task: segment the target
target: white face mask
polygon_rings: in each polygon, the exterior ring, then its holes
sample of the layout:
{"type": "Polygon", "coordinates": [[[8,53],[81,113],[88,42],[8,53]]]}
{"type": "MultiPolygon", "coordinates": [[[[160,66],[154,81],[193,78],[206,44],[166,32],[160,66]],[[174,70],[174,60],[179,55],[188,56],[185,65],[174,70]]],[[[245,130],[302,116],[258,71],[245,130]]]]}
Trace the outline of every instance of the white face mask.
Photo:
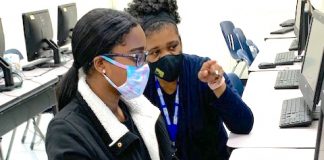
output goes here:
{"type": "Polygon", "coordinates": [[[126,69],[127,74],[127,78],[125,83],[120,86],[115,85],[104,72],[103,76],[112,86],[118,90],[122,97],[129,100],[138,97],[143,94],[145,88],[149,77],[150,70],[148,65],[146,64],[140,67],[131,66],[122,64],[109,58],[105,56],[100,56],[112,64],[124,69],[126,69]]]}

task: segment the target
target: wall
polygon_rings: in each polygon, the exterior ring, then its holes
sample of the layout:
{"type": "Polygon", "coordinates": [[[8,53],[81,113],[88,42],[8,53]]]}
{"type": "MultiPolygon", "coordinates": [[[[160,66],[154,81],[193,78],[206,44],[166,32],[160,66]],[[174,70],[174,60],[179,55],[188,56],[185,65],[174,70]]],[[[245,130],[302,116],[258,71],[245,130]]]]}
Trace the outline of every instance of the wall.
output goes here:
{"type": "MultiPolygon", "coordinates": [[[[183,40],[184,52],[209,57],[217,60],[222,64],[226,71],[230,71],[235,62],[231,58],[220,29],[219,23],[224,20],[231,20],[236,26],[241,28],[249,39],[253,40],[262,53],[264,43],[263,38],[269,36],[269,32],[273,30],[279,29],[279,23],[284,20],[294,17],[296,0],[273,0],[269,1],[261,0],[247,0],[243,1],[237,0],[228,0],[224,1],[206,0],[193,1],[187,0],[178,0],[179,12],[182,20],[178,27],[183,40]]],[[[56,41],[57,15],[57,5],[73,2],[77,0],[10,0],[0,5],[0,16],[2,19],[6,41],[6,49],[13,48],[17,48],[25,54],[25,46],[22,22],[21,13],[48,8],[50,11],[53,27],[54,35],[53,39],[56,41]]],[[[90,1],[82,0],[77,1],[78,17],[80,17],[85,13],[93,8],[102,7],[112,7],[121,10],[132,0],[94,0],[90,1]]]]}
{"type": "MultiPolygon", "coordinates": [[[[230,20],[238,27],[240,27],[248,38],[254,41],[262,52],[264,43],[263,38],[269,36],[269,32],[273,30],[279,29],[279,24],[280,22],[290,18],[294,18],[296,0],[246,0],[242,1],[238,0],[228,0],[224,1],[214,0],[201,0],[197,1],[185,0],[177,0],[179,13],[182,20],[179,26],[180,33],[183,41],[184,52],[209,57],[216,60],[223,65],[226,71],[230,71],[235,62],[231,58],[219,26],[220,21],[230,20]]],[[[130,0],[115,0],[115,7],[122,10],[130,0]]]]}
{"type": "Polygon", "coordinates": [[[113,5],[111,0],[90,0],[92,1],[81,0],[75,1],[77,0],[9,0],[11,1],[2,2],[0,6],[0,16],[2,20],[4,33],[5,35],[6,49],[15,48],[21,51],[26,58],[26,52],[22,19],[22,13],[40,10],[45,9],[49,9],[50,14],[53,27],[53,39],[56,43],[57,31],[57,6],[63,4],[75,2],[77,6],[78,18],[79,18],[90,10],[94,8],[109,8],[113,5]]]}

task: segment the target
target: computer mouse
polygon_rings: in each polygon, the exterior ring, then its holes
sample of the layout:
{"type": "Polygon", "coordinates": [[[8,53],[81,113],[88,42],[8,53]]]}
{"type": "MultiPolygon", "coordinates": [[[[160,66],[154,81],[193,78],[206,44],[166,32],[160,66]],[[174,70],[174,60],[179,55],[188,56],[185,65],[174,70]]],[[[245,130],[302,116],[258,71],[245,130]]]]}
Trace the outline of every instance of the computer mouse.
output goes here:
{"type": "Polygon", "coordinates": [[[274,68],[277,66],[273,63],[269,62],[261,62],[260,64],[259,62],[258,68],[261,69],[274,68]]]}

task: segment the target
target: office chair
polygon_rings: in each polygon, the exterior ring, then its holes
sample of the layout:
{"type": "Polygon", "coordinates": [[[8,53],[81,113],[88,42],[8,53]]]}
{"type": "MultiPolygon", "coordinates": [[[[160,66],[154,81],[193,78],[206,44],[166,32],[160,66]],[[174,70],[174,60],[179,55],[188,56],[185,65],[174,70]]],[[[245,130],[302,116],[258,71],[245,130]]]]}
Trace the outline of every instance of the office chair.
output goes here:
{"type": "Polygon", "coordinates": [[[231,57],[236,61],[236,65],[232,68],[232,72],[233,72],[237,69],[236,68],[241,61],[243,61],[243,59],[238,55],[237,54],[237,50],[241,48],[238,40],[233,31],[234,27],[235,28],[234,24],[230,21],[222,21],[220,24],[221,30],[226,43],[228,48],[230,52],[231,57]]]}
{"type": "Polygon", "coordinates": [[[235,73],[231,72],[230,73],[226,73],[235,89],[237,90],[240,96],[241,97],[243,93],[244,89],[244,88],[243,84],[241,80],[235,73]]]}
{"type": "Polygon", "coordinates": [[[241,48],[237,51],[237,54],[246,61],[247,65],[250,66],[254,60],[257,55],[259,51],[259,50],[255,44],[250,40],[247,40],[243,32],[240,28],[235,28],[233,31],[237,37],[238,40],[241,48]]]}

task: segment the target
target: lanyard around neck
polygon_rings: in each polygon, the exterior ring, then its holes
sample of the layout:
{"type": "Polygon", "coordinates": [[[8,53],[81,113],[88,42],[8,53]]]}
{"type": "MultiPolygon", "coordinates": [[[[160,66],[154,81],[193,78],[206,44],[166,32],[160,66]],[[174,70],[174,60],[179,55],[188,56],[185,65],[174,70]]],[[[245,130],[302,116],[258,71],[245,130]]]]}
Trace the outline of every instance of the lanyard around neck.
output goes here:
{"type": "Polygon", "coordinates": [[[160,85],[158,80],[155,76],[155,83],[157,91],[160,101],[160,109],[163,113],[164,118],[166,122],[167,127],[170,137],[170,138],[173,143],[173,145],[175,144],[177,131],[178,120],[179,102],[179,85],[177,80],[177,87],[175,100],[174,105],[174,112],[173,121],[171,122],[168,109],[167,110],[167,106],[165,103],[160,85]]]}

